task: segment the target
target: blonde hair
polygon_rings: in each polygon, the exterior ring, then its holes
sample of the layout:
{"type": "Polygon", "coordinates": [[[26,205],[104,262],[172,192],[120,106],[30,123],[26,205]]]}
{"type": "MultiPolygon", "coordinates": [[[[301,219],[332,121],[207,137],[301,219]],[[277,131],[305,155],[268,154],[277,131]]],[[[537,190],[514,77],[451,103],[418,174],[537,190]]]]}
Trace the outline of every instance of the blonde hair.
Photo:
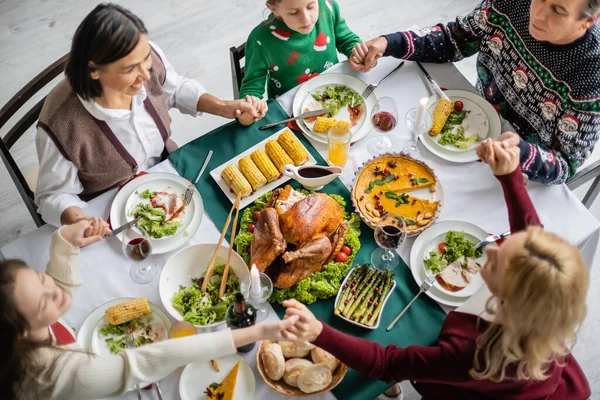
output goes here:
{"type": "Polygon", "coordinates": [[[526,231],[525,243],[519,254],[511,259],[496,297],[491,297],[486,304],[486,311],[495,317],[495,321],[478,337],[473,369],[469,372],[473,378],[500,381],[506,379],[529,380],[546,380],[548,368],[555,362],[561,363],[576,341],[578,330],[587,313],[586,296],[588,285],[588,270],[577,248],[555,235],[544,231],[541,227],[529,227],[526,231]]]}

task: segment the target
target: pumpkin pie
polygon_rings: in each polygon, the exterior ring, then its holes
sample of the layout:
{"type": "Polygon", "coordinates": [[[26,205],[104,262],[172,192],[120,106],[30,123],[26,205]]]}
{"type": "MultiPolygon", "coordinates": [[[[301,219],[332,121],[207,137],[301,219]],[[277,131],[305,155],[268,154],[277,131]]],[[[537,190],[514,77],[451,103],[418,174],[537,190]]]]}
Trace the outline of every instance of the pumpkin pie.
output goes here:
{"type": "Polygon", "coordinates": [[[235,366],[231,370],[224,379],[213,392],[213,397],[208,397],[221,400],[233,400],[239,367],[240,362],[237,362],[235,366]]]}

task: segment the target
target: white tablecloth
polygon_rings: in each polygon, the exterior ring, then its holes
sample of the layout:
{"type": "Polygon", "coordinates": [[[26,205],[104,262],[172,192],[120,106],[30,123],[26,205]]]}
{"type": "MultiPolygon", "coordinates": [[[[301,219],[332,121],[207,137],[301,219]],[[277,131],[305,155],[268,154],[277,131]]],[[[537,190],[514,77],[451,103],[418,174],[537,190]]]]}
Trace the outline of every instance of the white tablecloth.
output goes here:
{"type": "MultiPolygon", "coordinates": [[[[507,213],[501,189],[487,165],[481,163],[455,164],[439,159],[421,147],[422,156],[433,169],[444,186],[445,198],[440,220],[460,220],[474,223],[489,232],[498,233],[508,230],[507,213]]],[[[72,307],[63,318],[73,328],[79,328],[86,317],[97,307],[114,298],[146,296],[153,303],[161,305],[158,293],[158,279],[147,285],[136,285],[129,277],[128,262],[121,252],[121,244],[116,238],[112,238],[82,250],[81,259],[83,285],[75,295],[72,307]]],[[[548,187],[528,182],[529,193],[547,230],[554,232],[578,246],[587,262],[592,265],[599,238],[600,224],[564,185],[548,187]]],[[[400,143],[410,139],[410,134],[404,126],[404,116],[407,110],[417,105],[420,98],[429,96],[423,79],[415,64],[409,62],[376,90],[377,97],[388,96],[394,98],[398,104],[400,121],[393,133],[402,139],[400,143]]],[[[21,258],[30,266],[40,271],[44,270],[48,257],[50,240],[54,227],[44,226],[17,239],[0,250],[5,258],[21,258]]],[[[475,91],[453,65],[426,65],[428,71],[442,87],[475,91]]],[[[399,61],[389,58],[380,60],[377,68],[365,75],[352,71],[345,63],[336,66],[329,71],[346,73],[357,76],[368,83],[376,82],[397,65],[399,61]]],[[[355,169],[370,157],[366,147],[367,138],[352,146],[351,156],[341,179],[349,188],[355,169]]],[[[215,243],[220,233],[206,215],[198,231],[187,244],[215,243]]],[[[91,215],[107,217],[116,190],[112,190],[91,201],[86,211],[91,215]]],[[[180,374],[179,370],[160,382],[166,399],[179,399],[178,384],[180,374]]],[[[287,398],[275,392],[264,383],[254,367],[256,380],[255,399],[282,399],[287,398]]],[[[286,111],[290,112],[294,90],[278,99],[286,111]]],[[[155,166],[151,171],[177,173],[168,161],[155,166]]],[[[409,260],[410,250],[413,240],[408,240],[399,251],[405,261],[409,260]]],[[[159,265],[163,265],[172,254],[153,256],[159,265]]],[[[313,142],[318,151],[326,158],[326,145],[313,142]]],[[[251,366],[255,366],[255,351],[244,356],[251,366]]],[[[480,293],[473,299],[479,306],[486,293],[480,293]]],[[[145,398],[157,399],[155,392],[147,392],[145,398]]],[[[314,399],[334,399],[333,395],[327,394],[314,399]]],[[[129,393],[121,398],[135,400],[135,394],[129,393]]],[[[269,318],[277,318],[273,311],[269,318]]]]}

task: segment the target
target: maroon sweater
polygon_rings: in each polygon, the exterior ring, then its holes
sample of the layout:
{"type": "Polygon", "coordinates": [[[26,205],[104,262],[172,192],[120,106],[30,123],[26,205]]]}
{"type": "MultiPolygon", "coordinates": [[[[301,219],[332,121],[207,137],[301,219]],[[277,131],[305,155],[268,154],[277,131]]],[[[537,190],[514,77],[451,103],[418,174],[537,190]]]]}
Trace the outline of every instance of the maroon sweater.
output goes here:
{"type": "MultiPolygon", "coordinates": [[[[549,378],[543,381],[507,379],[501,382],[474,379],[468,374],[473,365],[477,337],[489,324],[482,319],[477,326],[478,316],[455,311],[449,313],[443,325],[437,342],[431,346],[412,346],[405,348],[399,348],[393,345],[385,347],[369,341],[344,334],[324,324],[322,333],[313,343],[331,353],[350,367],[371,378],[388,382],[410,380],[421,395],[427,400],[438,399],[494,399],[527,400],[540,399],[567,400],[588,399],[592,394],[585,375],[572,355],[567,355],[561,364],[554,363],[548,370],[549,378]]],[[[521,172],[517,169],[514,173],[497,177],[502,185],[509,213],[511,232],[523,230],[527,225],[541,225],[540,221],[526,189],[521,172]]]]}

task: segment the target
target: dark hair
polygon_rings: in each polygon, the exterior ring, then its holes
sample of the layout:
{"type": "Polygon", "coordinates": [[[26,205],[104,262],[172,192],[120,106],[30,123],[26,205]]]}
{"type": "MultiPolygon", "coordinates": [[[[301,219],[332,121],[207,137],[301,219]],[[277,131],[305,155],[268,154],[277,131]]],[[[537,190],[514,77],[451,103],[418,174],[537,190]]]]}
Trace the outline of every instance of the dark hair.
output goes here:
{"type": "Polygon", "coordinates": [[[65,73],[74,92],[85,100],[89,100],[102,95],[102,88],[99,82],[91,78],[90,62],[99,68],[127,56],[136,47],[141,34],[148,34],[142,21],[135,15],[128,10],[118,5],[110,3],[102,3],[86,16],[79,26],[72,41],[71,49],[67,63],[65,73]]]}
{"type": "Polygon", "coordinates": [[[23,338],[24,333],[29,330],[29,325],[26,319],[18,311],[14,299],[14,283],[16,270],[28,267],[22,260],[5,260],[0,262],[0,332],[2,332],[2,339],[0,343],[0,399],[11,400],[16,399],[20,384],[23,382],[26,372],[33,372],[32,358],[33,350],[48,345],[49,343],[34,342],[23,338]]]}

